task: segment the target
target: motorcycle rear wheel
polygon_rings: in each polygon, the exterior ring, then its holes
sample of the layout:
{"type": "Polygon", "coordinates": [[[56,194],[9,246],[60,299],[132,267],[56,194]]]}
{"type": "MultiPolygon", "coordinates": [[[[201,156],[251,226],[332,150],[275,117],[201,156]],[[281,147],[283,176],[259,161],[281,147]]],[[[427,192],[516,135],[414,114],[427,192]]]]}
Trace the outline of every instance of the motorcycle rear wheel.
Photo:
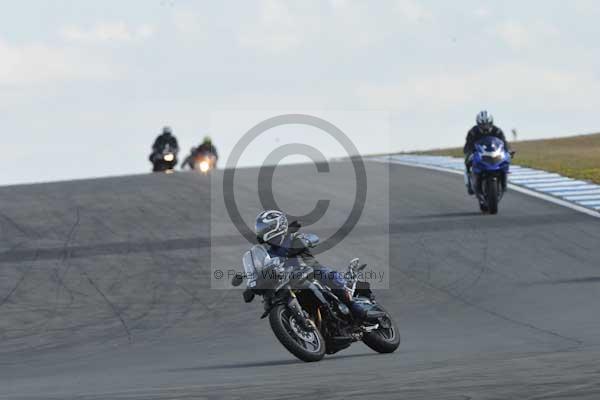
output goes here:
{"type": "Polygon", "coordinates": [[[287,350],[299,359],[306,362],[313,362],[321,360],[324,356],[326,350],[325,341],[318,329],[308,331],[300,326],[291,310],[286,305],[278,305],[271,310],[269,316],[269,321],[272,329],[276,337],[287,350]]]}

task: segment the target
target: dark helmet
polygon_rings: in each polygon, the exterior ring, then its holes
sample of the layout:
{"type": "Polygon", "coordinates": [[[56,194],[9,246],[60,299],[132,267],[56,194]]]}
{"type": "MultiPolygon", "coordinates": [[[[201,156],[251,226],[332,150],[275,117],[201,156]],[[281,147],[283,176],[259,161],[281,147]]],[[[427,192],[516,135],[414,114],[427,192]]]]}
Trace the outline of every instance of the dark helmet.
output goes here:
{"type": "Polygon", "coordinates": [[[203,144],[207,144],[210,145],[212,144],[212,140],[210,136],[205,136],[203,139],[203,144]]]}
{"type": "Polygon", "coordinates": [[[279,238],[280,242],[288,231],[288,221],[286,216],[283,212],[276,210],[267,210],[258,214],[256,218],[255,231],[259,243],[271,243],[272,239],[279,238]]]}
{"type": "Polygon", "coordinates": [[[477,114],[476,121],[478,127],[485,132],[489,132],[492,128],[494,120],[492,115],[485,110],[484,110],[477,114]]]}
{"type": "Polygon", "coordinates": [[[169,126],[164,126],[162,132],[162,134],[171,135],[172,135],[172,128],[169,126]]]}

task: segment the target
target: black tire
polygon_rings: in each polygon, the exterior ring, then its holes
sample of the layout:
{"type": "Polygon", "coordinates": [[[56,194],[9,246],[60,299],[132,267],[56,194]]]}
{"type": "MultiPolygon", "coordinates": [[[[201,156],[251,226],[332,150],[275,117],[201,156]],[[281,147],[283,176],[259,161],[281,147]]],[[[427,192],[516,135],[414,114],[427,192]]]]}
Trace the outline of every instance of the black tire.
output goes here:
{"type": "Polygon", "coordinates": [[[390,327],[389,329],[380,328],[372,332],[365,333],[362,340],[370,348],[379,353],[391,353],[398,349],[401,340],[398,328],[392,318],[387,314],[385,318],[389,321],[390,327]]]}
{"type": "Polygon", "coordinates": [[[487,214],[488,213],[488,209],[486,204],[482,203],[479,203],[480,211],[485,214],[487,214]]]}
{"type": "Polygon", "coordinates": [[[491,215],[497,214],[498,210],[498,202],[499,198],[498,187],[498,179],[488,178],[486,181],[486,196],[488,211],[491,215]]]}
{"type": "Polygon", "coordinates": [[[290,322],[293,317],[293,313],[284,305],[278,305],[271,310],[269,316],[269,321],[272,329],[275,335],[282,345],[291,353],[299,359],[306,362],[313,362],[321,360],[325,356],[326,347],[325,342],[320,332],[316,329],[310,332],[316,340],[311,344],[296,334],[293,329],[290,322]],[[313,347],[311,350],[307,347],[313,347]]]}
{"type": "Polygon", "coordinates": [[[165,163],[161,161],[157,161],[154,165],[153,170],[153,172],[164,172],[170,169],[169,167],[170,166],[165,163]]]}

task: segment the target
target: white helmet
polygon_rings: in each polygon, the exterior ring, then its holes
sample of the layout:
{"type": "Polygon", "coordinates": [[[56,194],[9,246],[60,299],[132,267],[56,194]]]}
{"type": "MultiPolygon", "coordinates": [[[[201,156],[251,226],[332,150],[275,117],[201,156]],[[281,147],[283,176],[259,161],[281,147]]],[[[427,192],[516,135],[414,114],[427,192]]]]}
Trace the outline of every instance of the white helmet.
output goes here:
{"type": "Polygon", "coordinates": [[[283,212],[276,210],[267,210],[258,214],[256,218],[255,231],[258,241],[262,243],[268,242],[275,238],[284,235],[288,232],[288,221],[286,216],[283,212]]]}
{"type": "Polygon", "coordinates": [[[479,113],[478,114],[476,118],[476,122],[479,127],[485,130],[489,130],[492,126],[494,121],[493,116],[485,110],[484,110],[479,113]]]}

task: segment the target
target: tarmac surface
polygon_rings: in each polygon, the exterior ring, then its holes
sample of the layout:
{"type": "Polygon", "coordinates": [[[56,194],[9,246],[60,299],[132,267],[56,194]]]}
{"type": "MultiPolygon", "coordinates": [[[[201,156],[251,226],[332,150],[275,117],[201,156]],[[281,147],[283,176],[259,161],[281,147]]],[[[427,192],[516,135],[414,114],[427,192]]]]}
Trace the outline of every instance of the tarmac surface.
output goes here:
{"type": "MultiPolygon", "coordinates": [[[[239,267],[242,252],[250,246],[227,222],[227,214],[218,194],[222,182],[219,170],[211,178],[191,173],[143,175],[0,188],[0,399],[246,399],[355,398],[378,399],[600,399],[600,225],[597,219],[519,193],[507,192],[497,216],[480,215],[475,200],[466,195],[460,176],[411,167],[367,162],[370,190],[363,216],[346,239],[318,257],[342,270],[351,257],[361,257],[372,265],[383,265],[389,289],[378,290],[375,295],[397,320],[403,340],[396,354],[378,355],[361,343],[317,363],[302,363],[286,351],[272,334],[267,320],[260,320],[261,302],[243,303],[240,291],[212,289],[215,264],[239,267]]],[[[355,179],[350,163],[331,163],[332,176],[316,172],[313,165],[278,167],[274,176],[277,201],[299,214],[308,212],[321,197],[331,201],[326,219],[313,227],[320,236],[343,224],[354,201],[355,179]]],[[[255,169],[240,170],[235,183],[236,202],[244,219],[250,222],[259,209],[255,169]]]]}

